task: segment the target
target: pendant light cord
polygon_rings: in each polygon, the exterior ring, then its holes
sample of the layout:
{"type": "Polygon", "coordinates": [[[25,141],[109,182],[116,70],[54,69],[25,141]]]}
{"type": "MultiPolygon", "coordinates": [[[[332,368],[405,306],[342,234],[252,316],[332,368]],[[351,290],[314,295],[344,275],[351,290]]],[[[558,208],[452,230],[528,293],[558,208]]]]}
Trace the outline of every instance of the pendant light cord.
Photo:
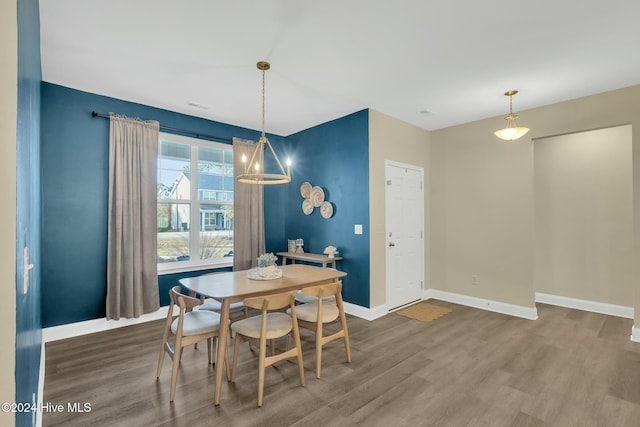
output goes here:
{"type": "Polygon", "coordinates": [[[265,135],[265,70],[262,70],[262,136],[264,139],[265,135]]]}

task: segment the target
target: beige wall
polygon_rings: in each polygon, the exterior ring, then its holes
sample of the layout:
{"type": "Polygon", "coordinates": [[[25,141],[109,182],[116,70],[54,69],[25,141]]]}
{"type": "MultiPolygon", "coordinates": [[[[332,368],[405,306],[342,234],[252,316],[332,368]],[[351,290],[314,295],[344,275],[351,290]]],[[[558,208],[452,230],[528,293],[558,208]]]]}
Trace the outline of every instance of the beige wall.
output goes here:
{"type": "MultiPolygon", "coordinates": [[[[534,252],[533,239],[534,217],[533,156],[532,139],[629,124],[635,129],[632,136],[633,168],[634,278],[639,277],[640,259],[638,248],[640,241],[640,130],[640,85],[623,89],[520,112],[520,123],[532,129],[522,140],[510,143],[499,140],[492,133],[503,125],[505,121],[498,117],[431,132],[431,284],[433,288],[530,307],[534,307],[534,252]],[[471,275],[478,275],[478,286],[471,285],[471,275]]],[[[636,325],[640,325],[640,300],[637,283],[629,283],[633,288],[633,303],[635,307],[636,325]]],[[[591,295],[581,294],[575,297],[588,299],[591,295]]]]}
{"type": "Polygon", "coordinates": [[[539,292],[626,306],[633,300],[633,234],[632,151],[632,127],[628,125],[539,139],[534,140],[534,187],[535,221],[534,290],[539,292]]]}
{"type": "MultiPolygon", "coordinates": [[[[0,221],[3,225],[2,239],[0,243],[0,283],[3,291],[0,300],[0,321],[1,327],[0,364],[0,402],[13,402],[15,398],[15,357],[16,305],[15,285],[16,241],[15,237],[16,223],[16,137],[17,115],[17,1],[12,1],[0,2],[0,46],[1,50],[0,73],[0,131],[0,180],[3,184],[3,207],[0,211],[0,221]]],[[[0,426],[14,426],[14,413],[0,412],[0,426]]]]}
{"type": "Polygon", "coordinates": [[[532,228],[533,218],[531,141],[527,139],[517,144],[501,142],[492,133],[502,123],[498,120],[486,120],[431,132],[431,286],[435,289],[533,308],[533,251],[532,228]]]}
{"type": "MultiPolygon", "coordinates": [[[[386,297],[385,276],[385,258],[386,254],[385,241],[385,160],[389,160],[417,166],[424,168],[425,174],[424,188],[429,189],[429,132],[376,111],[369,109],[369,158],[370,212],[370,260],[371,264],[370,307],[375,307],[385,304],[386,297]]],[[[425,288],[429,288],[429,192],[425,189],[425,249],[425,288]]]]}

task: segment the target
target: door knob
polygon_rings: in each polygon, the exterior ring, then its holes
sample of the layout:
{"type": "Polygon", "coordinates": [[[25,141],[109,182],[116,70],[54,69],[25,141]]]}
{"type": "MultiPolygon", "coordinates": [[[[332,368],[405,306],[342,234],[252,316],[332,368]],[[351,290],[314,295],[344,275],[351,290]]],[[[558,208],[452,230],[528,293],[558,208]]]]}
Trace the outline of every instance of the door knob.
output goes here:
{"type": "Polygon", "coordinates": [[[391,242],[389,243],[389,247],[395,247],[395,244],[391,242]]]}

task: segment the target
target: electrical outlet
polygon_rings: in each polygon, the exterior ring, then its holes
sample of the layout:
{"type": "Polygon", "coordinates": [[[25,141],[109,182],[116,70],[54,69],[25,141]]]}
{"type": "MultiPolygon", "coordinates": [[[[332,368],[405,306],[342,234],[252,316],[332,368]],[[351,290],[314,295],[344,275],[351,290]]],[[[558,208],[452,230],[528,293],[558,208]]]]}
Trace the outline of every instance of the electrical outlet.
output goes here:
{"type": "Polygon", "coordinates": [[[472,275],[471,278],[471,284],[474,286],[478,286],[479,284],[479,277],[476,275],[472,275]]]}

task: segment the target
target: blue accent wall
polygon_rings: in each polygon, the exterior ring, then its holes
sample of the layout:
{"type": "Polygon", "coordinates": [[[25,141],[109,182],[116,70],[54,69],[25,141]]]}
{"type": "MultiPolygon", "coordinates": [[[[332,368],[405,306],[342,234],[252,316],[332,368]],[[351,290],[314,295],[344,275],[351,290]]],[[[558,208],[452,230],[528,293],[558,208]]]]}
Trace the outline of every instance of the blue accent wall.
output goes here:
{"type": "MultiPolygon", "coordinates": [[[[42,320],[45,327],[105,317],[107,238],[109,119],[91,117],[92,110],[106,115],[110,112],[159,121],[162,125],[227,138],[237,137],[256,140],[260,132],[94,94],[42,82],[41,168],[42,178],[42,300],[56,303],[43,303],[42,320]]],[[[159,277],[161,300],[168,305],[167,289],[176,284],[180,274],[159,277]]]]}
{"type": "MultiPolygon", "coordinates": [[[[57,301],[42,306],[42,324],[46,327],[105,317],[108,185],[108,156],[109,120],[91,117],[92,110],[105,114],[110,112],[159,121],[162,125],[227,138],[235,137],[257,140],[260,132],[85,92],[42,82],[41,164],[42,184],[42,301],[57,301]]],[[[304,237],[306,251],[321,253],[326,245],[338,246],[345,258],[338,266],[349,274],[344,289],[345,301],[369,307],[368,132],[368,111],[362,111],[287,137],[268,135],[269,139],[282,161],[291,156],[293,181],[288,185],[265,186],[265,208],[266,250],[273,252],[286,250],[288,238],[304,237]],[[299,187],[304,180],[324,188],[327,198],[335,207],[335,216],[328,221],[320,217],[318,210],[308,217],[302,214],[299,187]],[[363,224],[365,235],[353,235],[353,224],[363,224]]],[[[199,271],[158,276],[161,305],[168,305],[168,291],[180,278],[203,274],[211,271],[199,271]]]]}
{"type": "MultiPolygon", "coordinates": [[[[287,244],[285,230],[285,222],[290,212],[288,208],[287,202],[294,180],[292,177],[292,182],[285,185],[264,185],[265,225],[265,246],[266,252],[271,252],[276,253],[287,249],[287,244]]],[[[283,165],[286,169],[286,161],[288,157],[292,160],[291,172],[293,178],[298,174],[298,164],[301,159],[297,157],[290,141],[286,137],[269,136],[269,140],[283,165]]],[[[266,167],[272,170],[277,167],[274,160],[271,166],[267,163],[266,167]]],[[[272,159],[265,155],[265,162],[272,159]]]]}
{"type": "MultiPolygon", "coordinates": [[[[322,253],[326,246],[332,245],[337,247],[344,259],[338,262],[338,268],[349,274],[343,280],[343,294],[345,301],[365,307],[370,306],[369,213],[369,155],[368,110],[363,110],[288,136],[289,149],[295,159],[292,182],[282,200],[285,234],[277,246],[278,251],[286,250],[288,239],[303,238],[305,252],[322,253]],[[329,219],[324,219],[317,208],[308,216],[302,212],[303,199],[300,193],[300,185],[306,181],[325,190],[325,199],[333,204],[335,214],[329,219]],[[363,235],[354,235],[354,224],[363,224],[363,235]]],[[[276,242],[272,240],[268,243],[276,247],[276,242]]]]}
{"type": "MultiPolygon", "coordinates": [[[[15,362],[16,402],[33,402],[33,395],[38,401],[38,389],[42,336],[42,328],[40,306],[41,291],[40,282],[40,181],[39,177],[40,97],[41,65],[40,61],[39,4],[37,0],[20,0],[18,4],[18,72],[17,91],[18,95],[17,116],[17,166],[16,175],[17,183],[16,269],[16,353],[15,362]],[[27,246],[30,251],[29,262],[36,266],[30,271],[24,271],[23,250],[27,246]],[[29,275],[29,288],[27,294],[23,294],[23,276],[29,275]]],[[[33,421],[31,412],[16,413],[15,426],[32,426],[33,421]]]]}

